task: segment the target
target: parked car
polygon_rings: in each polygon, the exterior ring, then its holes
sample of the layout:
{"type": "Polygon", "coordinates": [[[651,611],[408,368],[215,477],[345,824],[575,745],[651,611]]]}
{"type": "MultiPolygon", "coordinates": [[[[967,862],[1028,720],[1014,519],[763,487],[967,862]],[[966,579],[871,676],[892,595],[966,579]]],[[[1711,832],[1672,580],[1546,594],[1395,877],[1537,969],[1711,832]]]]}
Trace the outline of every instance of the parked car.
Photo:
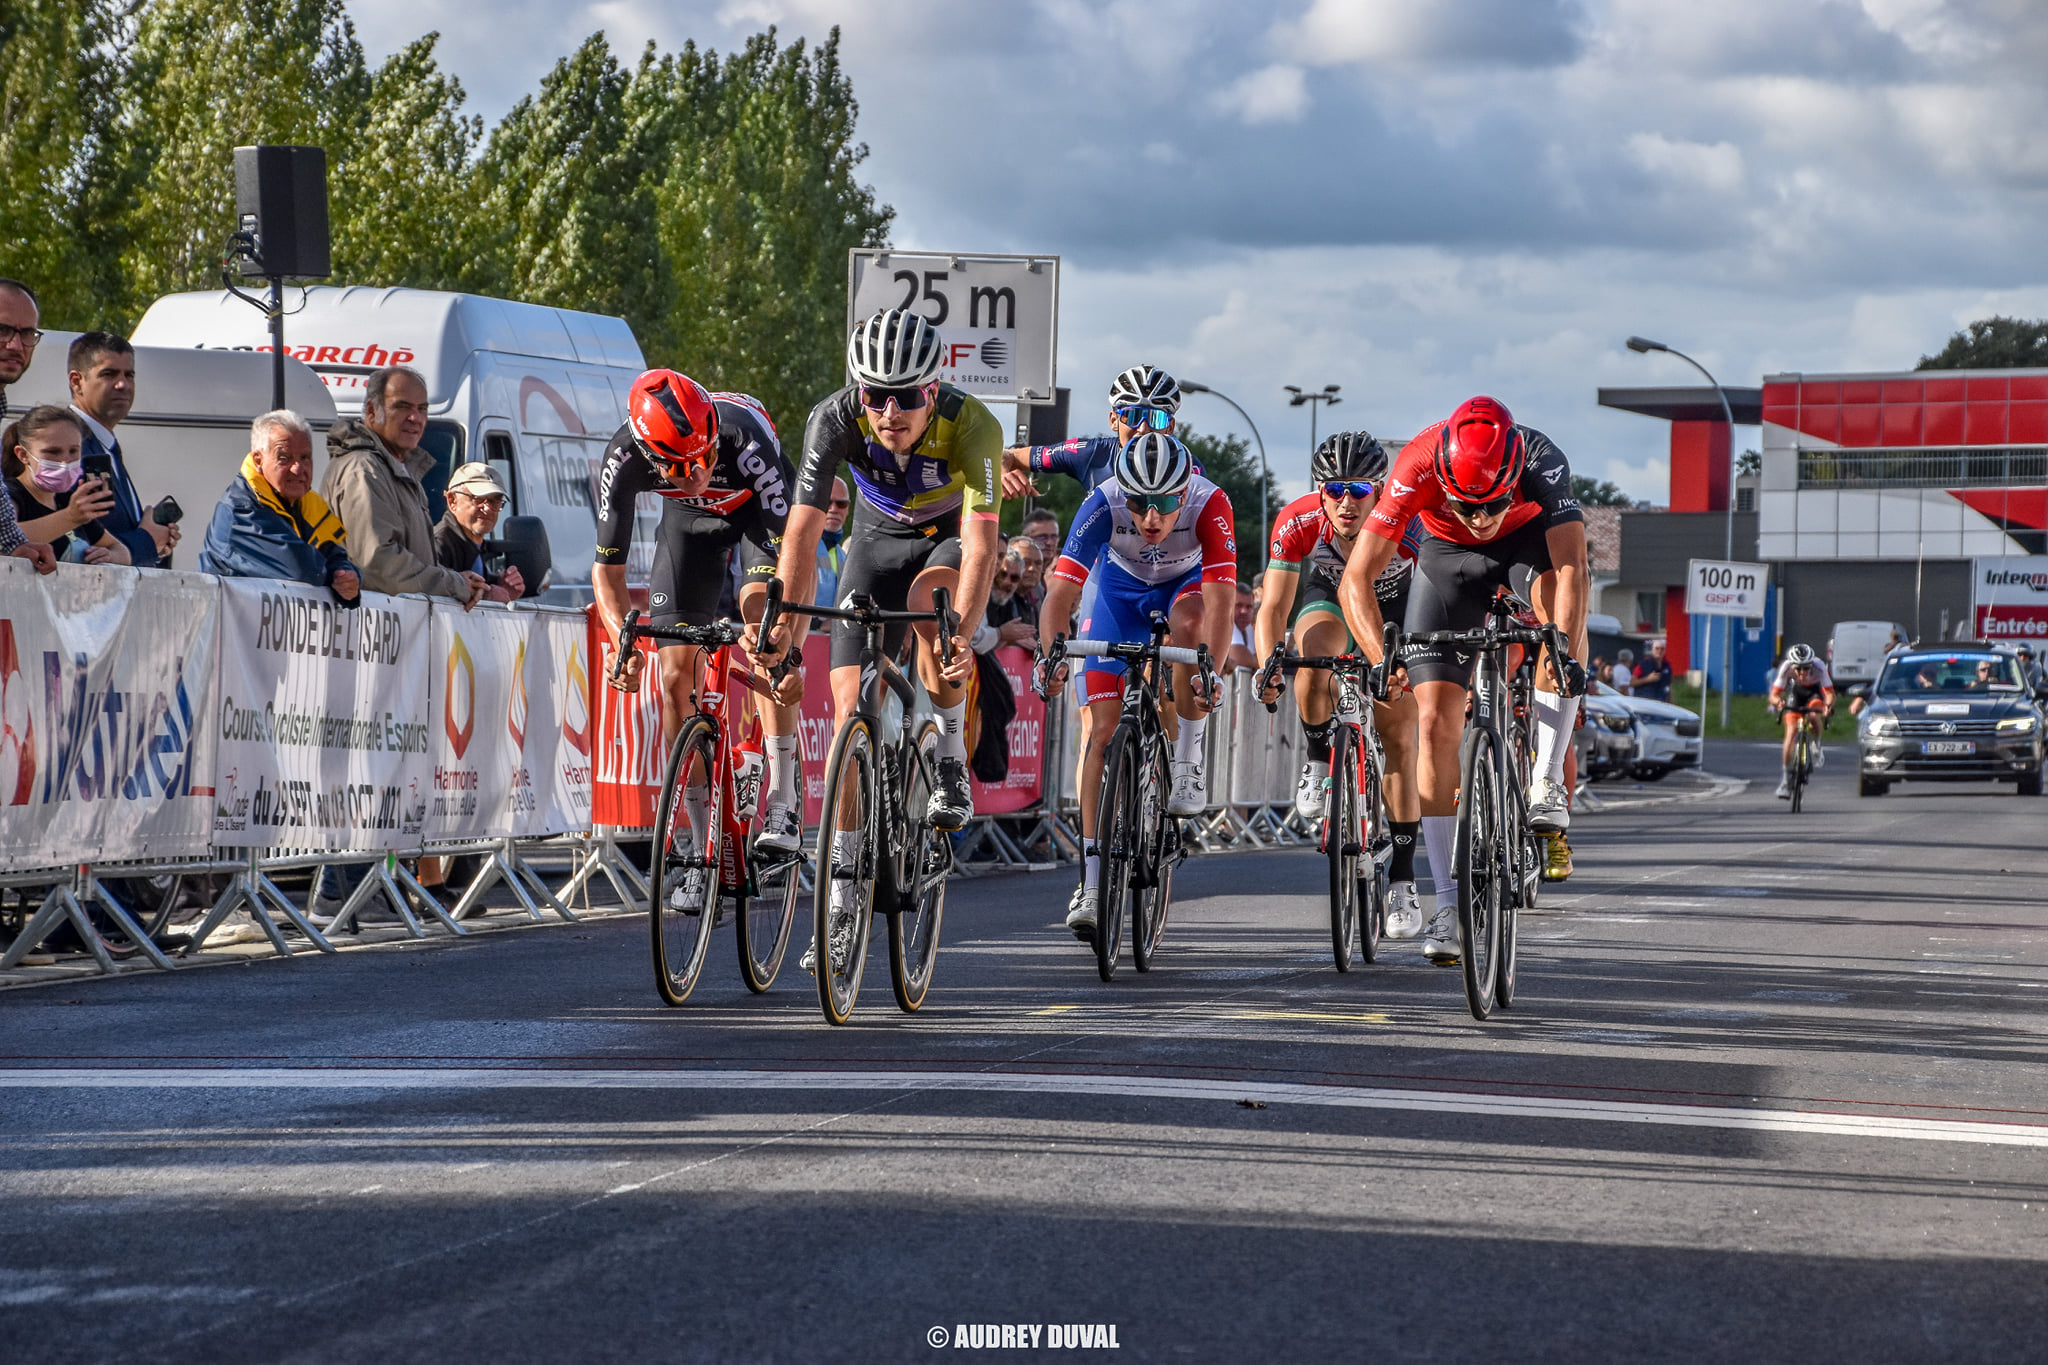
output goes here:
{"type": "MultiPolygon", "coordinates": [[[[1677,768],[1698,766],[1701,754],[1701,719],[1698,714],[1674,704],[1622,695],[1606,683],[1590,682],[1586,706],[1602,708],[1610,714],[1615,706],[1624,710],[1633,725],[1634,750],[1624,765],[1627,775],[1643,781],[1659,781],[1677,768]]],[[[1603,720],[1602,727],[1612,729],[1610,722],[1603,720]]]]}
{"type": "Polygon", "coordinates": [[[1581,704],[1584,721],[1578,732],[1583,739],[1581,761],[1585,778],[1594,781],[1626,775],[1634,765],[1638,746],[1636,721],[1625,699],[1605,684],[1591,684],[1581,704]]]}
{"type": "Polygon", "coordinates": [[[1972,643],[1899,651],[1888,658],[1875,684],[1850,688],[1868,702],[1858,720],[1860,793],[1867,797],[1882,796],[1895,781],[2011,781],[2020,795],[2040,795],[2043,789],[2044,729],[2043,698],[2026,688],[2014,654],[2002,646],[1972,643]]]}

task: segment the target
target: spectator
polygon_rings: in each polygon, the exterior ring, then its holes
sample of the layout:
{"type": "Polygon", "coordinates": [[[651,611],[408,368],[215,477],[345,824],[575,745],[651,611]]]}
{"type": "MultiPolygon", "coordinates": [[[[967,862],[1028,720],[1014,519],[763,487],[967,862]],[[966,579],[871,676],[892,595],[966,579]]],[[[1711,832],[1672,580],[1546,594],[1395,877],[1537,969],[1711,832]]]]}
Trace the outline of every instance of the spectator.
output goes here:
{"type": "Polygon", "coordinates": [[[492,468],[484,462],[468,462],[458,468],[450,478],[446,493],[447,509],[432,533],[437,562],[445,568],[476,573],[486,579],[485,601],[514,602],[525,594],[524,578],[517,567],[507,564],[495,578],[485,573],[484,554],[490,533],[494,530],[507,499],[507,491],[492,468]]]}
{"type": "Polygon", "coordinates": [[[1251,580],[1252,599],[1255,622],[1258,610],[1262,604],[1263,598],[1263,580],[1265,576],[1264,570],[1254,574],[1251,580]]]}
{"type": "Polygon", "coordinates": [[[1034,617],[1043,596],[1043,583],[1046,559],[1037,542],[1020,534],[1010,541],[1009,554],[1018,558],[1022,573],[1017,591],[1018,599],[1034,617]]]}
{"type": "Polygon", "coordinates": [[[1640,667],[1636,669],[1632,687],[1632,695],[1643,698],[1668,702],[1673,678],[1673,670],[1666,655],[1667,647],[1666,641],[1659,639],[1651,642],[1640,667]]]}
{"type": "Polygon", "coordinates": [[[1240,581],[1236,585],[1236,599],[1233,620],[1232,638],[1228,655],[1228,667],[1233,668],[1255,669],[1260,665],[1254,654],[1256,607],[1253,589],[1250,584],[1240,581]]]}
{"type": "Polygon", "coordinates": [[[1601,683],[1611,685],[1611,665],[1605,656],[1594,656],[1589,667],[1589,676],[1601,683]]]}
{"type": "Polygon", "coordinates": [[[974,641],[977,651],[984,653],[1000,648],[1014,645],[1033,650],[1037,647],[1036,610],[1022,602],[1018,591],[1024,572],[1019,556],[1013,551],[1005,555],[993,576],[982,630],[977,632],[974,641]]]}
{"type": "Polygon", "coordinates": [[[350,558],[359,568],[364,588],[383,593],[422,593],[455,599],[470,609],[481,599],[488,586],[480,574],[446,568],[437,562],[428,501],[421,479],[434,467],[433,457],[418,445],[426,427],[428,392],[424,379],[413,369],[393,366],[374,371],[366,380],[363,417],[340,421],[328,431],[329,462],[322,492],[343,523],[350,558]]]}
{"type": "MultiPolygon", "coordinates": [[[[844,564],[843,529],[850,508],[850,491],[844,479],[835,477],[821,540],[821,552],[817,557],[817,585],[814,603],[835,604],[839,574],[844,564]]],[[[831,622],[813,618],[812,630],[825,630],[831,622]]]]}
{"type": "MultiPolygon", "coordinates": [[[[8,411],[6,387],[19,379],[28,367],[41,336],[38,301],[27,285],[12,279],[0,278],[0,422],[8,411]]],[[[29,560],[41,574],[52,572],[57,561],[49,546],[27,540],[17,525],[11,498],[0,498],[0,552],[29,560]]]]}
{"type": "Polygon", "coordinates": [[[361,576],[346,554],[343,524],[320,495],[312,491],[313,432],[297,413],[281,408],[256,417],[250,428],[251,450],[213,513],[198,561],[199,571],[224,577],[272,578],[329,587],[345,605],[354,606],[360,601],[361,576]]]}
{"type": "Polygon", "coordinates": [[[56,558],[94,564],[129,564],[128,548],[108,532],[101,519],[113,505],[113,493],[101,476],[81,480],[82,424],[69,409],[48,405],[36,407],[7,428],[0,440],[0,470],[7,478],[8,503],[24,536],[49,546],[56,558]]]}
{"type": "Polygon", "coordinates": [[[106,478],[115,502],[104,520],[108,530],[128,548],[132,564],[145,568],[166,567],[182,533],[178,524],[158,525],[153,508],[145,509],[127,470],[115,427],[128,416],[135,398],[136,370],[133,347],[123,338],[107,332],[85,332],[70,345],[67,361],[71,407],[84,423],[83,467],[106,478]]]}
{"type": "Polygon", "coordinates": [[[1021,526],[1021,534],[1038,545],[1044,563],[1050,565],[1058,554],[1062,539],[1057,515],[1047,508],[1038,507],[1025,514],[1021,526]]]}
{"type": "Polygon", "coordinates": [[[1634,678],[1634,656],[1632,651],[1625,647],[1617,651],[1616,661],[1612,667],[1610,682],[1617,692],[1625,696],[1631,695],[1634,678]]]}

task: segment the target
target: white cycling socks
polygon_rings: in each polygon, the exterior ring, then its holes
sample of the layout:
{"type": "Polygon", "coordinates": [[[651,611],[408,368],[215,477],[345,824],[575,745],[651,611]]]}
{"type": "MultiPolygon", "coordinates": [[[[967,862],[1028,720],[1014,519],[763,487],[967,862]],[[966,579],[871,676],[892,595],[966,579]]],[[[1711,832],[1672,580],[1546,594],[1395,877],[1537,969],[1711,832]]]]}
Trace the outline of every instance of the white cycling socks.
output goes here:
{"type": "Polygon", "coordinates": [[[938,725],[937,756],[956,758],[964,762],[969,758],[965,747],[964,728],[966,701],[964,695],[960,702],[950,707],[934,706],[938,725]]]}
{"type": "Polygon", "coordinates": [[[1536,777],[1554,782],[1561,782],[1565,760],[1569,752],[1569,737],[1576,720],[1580,699],[1536,689],[1532,698],[1535,712],[1536,746],[1534,770],[1536,777]]]}
{"type": "Polygon", "coordinates": [[[699,850],[707,849],[706,831],[708,824],[711,801],[711,792],[708,783],[703,785],[685,785],[683,799],[684,813],[694,838],[694,847],[699,850]]]}
{"type": "Polygon", "coordinates": [[[794,735],[764,735],[763,739],[770,790],[782,797],[786,802],[793,805],[796,800],[798,737],[794,735]]]}
{"type": "Polygon", "coordinates": [[[1083,849],[1084,873],[1084,889],[1091,891],[1099,890],[1100,867],[1101,861],[1099,843],[1090,839],[1084,842],[1083,849]]]}
{"type": "Polygon", "coordinates": [[[1180,721],[1174,744],[1174,761],[1178,762],[1199,764],[1203,762],[1206,724],[1190,721],[1183,716],[1180,721]]]}
{"type": "Polygon", "coordinates": [[[1423,839],[1435,888],[1437,907],[1456,911],[1457,890],[1453,859],[1456,835],[1456,817],[1452,815],[1431,816],[1425,814],[1421,820],[1423,839]]]}

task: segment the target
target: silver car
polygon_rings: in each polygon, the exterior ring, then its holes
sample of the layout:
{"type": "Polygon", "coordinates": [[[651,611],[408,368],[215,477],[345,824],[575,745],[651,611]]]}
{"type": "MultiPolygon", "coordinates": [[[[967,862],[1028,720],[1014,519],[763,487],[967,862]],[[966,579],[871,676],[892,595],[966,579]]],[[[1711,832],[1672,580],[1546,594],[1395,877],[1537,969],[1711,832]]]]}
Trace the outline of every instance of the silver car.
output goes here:
{"type": "Polygon", "coordinates": [[[1605,683],[1590,683],[1588,705],[1602,705],[1605,710],[1621,707],[1634,724],[1634,750],[1627,760],[1626,773],[1640,781],[1658,781],[1679,768],[1699,766],[1702,741],[1701,717],[1696,713],[1668,702],[1625,696],[1605,683]]]}

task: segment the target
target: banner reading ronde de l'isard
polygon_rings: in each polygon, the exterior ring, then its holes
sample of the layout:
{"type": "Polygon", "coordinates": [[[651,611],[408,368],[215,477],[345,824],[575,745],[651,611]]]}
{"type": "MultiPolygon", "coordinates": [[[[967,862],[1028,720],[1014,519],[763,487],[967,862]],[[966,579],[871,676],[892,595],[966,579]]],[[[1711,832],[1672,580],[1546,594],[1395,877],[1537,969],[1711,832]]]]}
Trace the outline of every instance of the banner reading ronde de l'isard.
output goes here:
{"type": "Polygon", "coordinates": [[[431,793],[430,737],[436,716],[429,692],[429,614],[426,600],[362,593],[359,607],[343,607],[327,589],[267,580],[229,579],[221,582],[225,647],[221,652],[217,706],[219,730],[213,839],[215,846],[374,850],[418,848],[431,793]]]}
{"type": "Polygon", "coordinates": [[[0,556],[0,867],[37,868],[207,853],[211,805],[213,681],[220,615],[214,580],[197,575],[69,565],[41,577],[23,560],[0,556]]]}

